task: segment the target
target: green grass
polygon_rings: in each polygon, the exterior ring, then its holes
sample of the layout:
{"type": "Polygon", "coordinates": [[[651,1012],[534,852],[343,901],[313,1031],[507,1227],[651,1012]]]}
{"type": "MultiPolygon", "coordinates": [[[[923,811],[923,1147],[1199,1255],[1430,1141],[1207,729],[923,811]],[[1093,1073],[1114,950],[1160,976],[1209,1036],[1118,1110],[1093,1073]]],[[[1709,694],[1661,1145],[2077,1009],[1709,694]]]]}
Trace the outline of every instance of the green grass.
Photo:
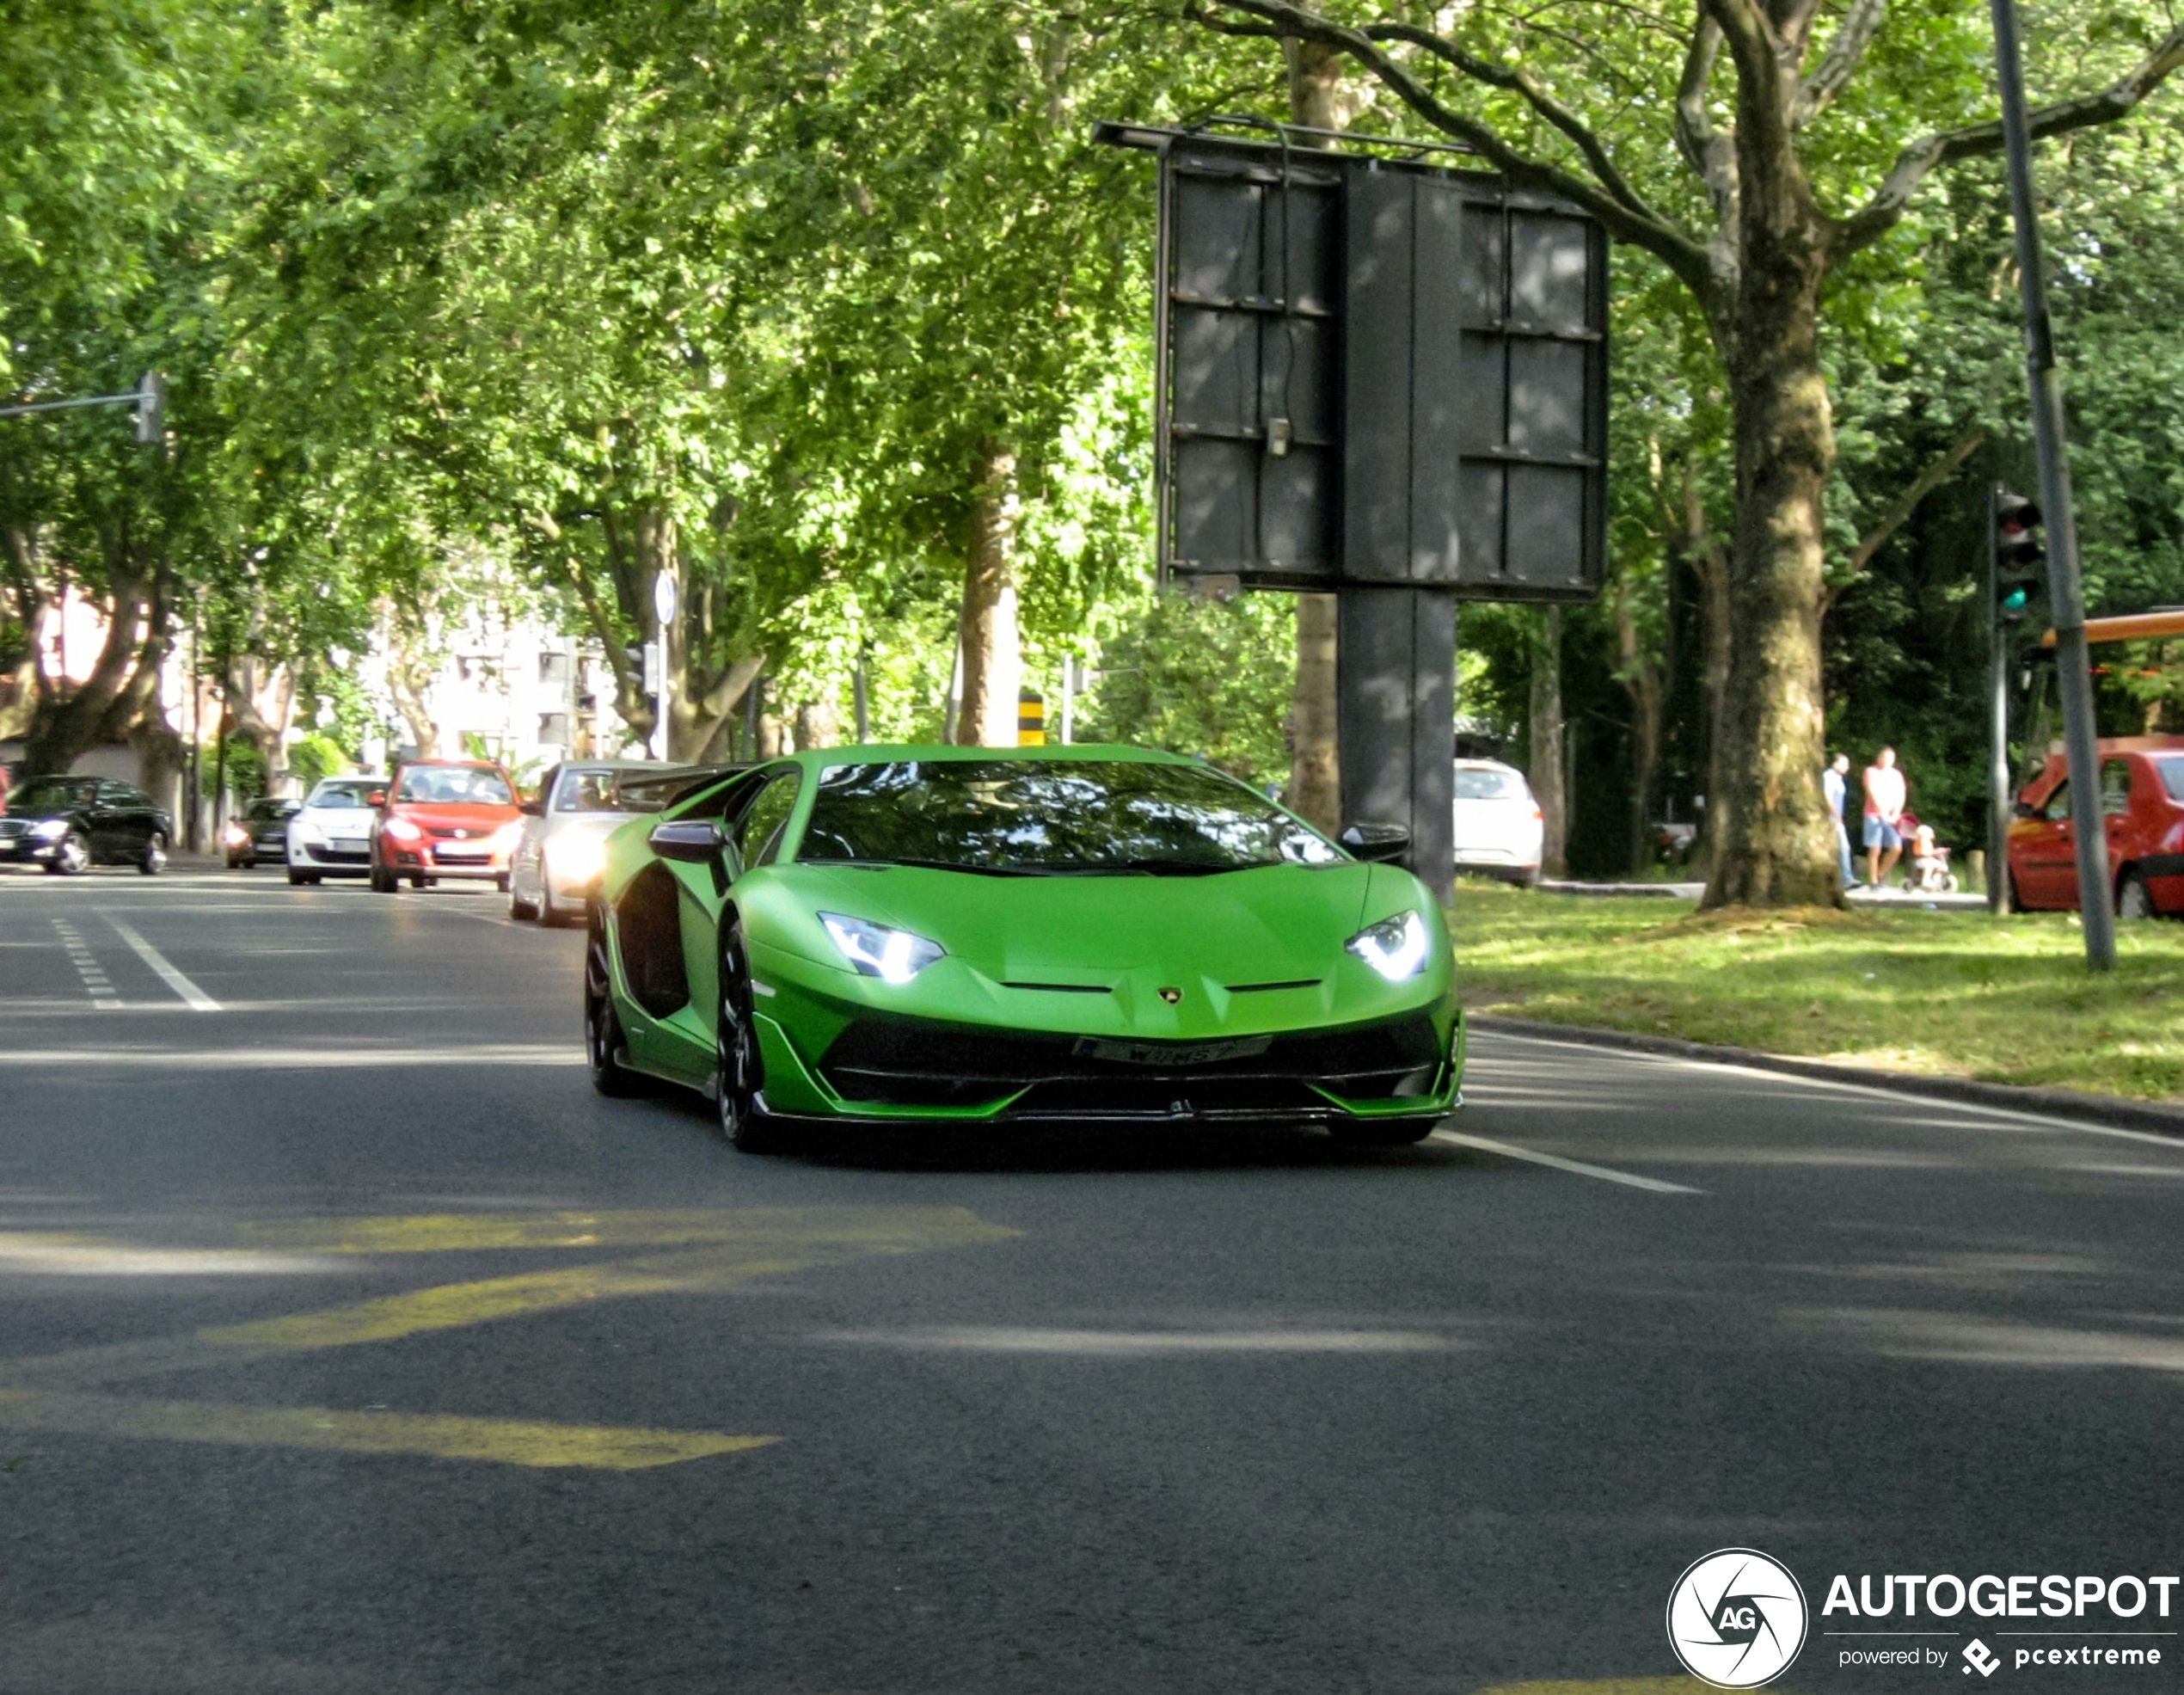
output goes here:
{"type": "Polygon", "coordinates": [[[1472,1010],[1653,1035],[1872,1066],[2159,1100],[2184,1099],[2184,924],[2161,920],[2120,926],[2119,969],[2104,978],[2088,973],[2075,916],[1904,912],[1696,912],[1690,901],[1655,898],[1597,899],[1532,893],[1465,881],[1457,890],[1453,929],[1465,1004],[1472,1010]]]}

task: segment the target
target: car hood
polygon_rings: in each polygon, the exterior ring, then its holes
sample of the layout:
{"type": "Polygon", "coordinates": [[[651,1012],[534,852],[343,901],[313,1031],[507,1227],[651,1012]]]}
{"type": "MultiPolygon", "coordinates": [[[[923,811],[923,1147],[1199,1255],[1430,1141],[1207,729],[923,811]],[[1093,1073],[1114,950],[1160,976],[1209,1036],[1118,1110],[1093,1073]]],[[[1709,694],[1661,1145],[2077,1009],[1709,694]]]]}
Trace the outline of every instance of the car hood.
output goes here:
{"type": "Polygon", "coordinates": [[[421,826],[493,829],[523,816],[515,806],[467,803],[400,802],[389,808],[388,817],[402,816],[421,826]]]}
{"type": "Polygon", "coordinates": [[[308,823],[329,834],[367,834],[376,814],[370,808],[321,808],[306,807],[290,817],[289,824],[308,823]]]}
{"type": "Polygon", "coordinates": [[[1348,862],[1323,867],[1273,866],[1206,875],[987,876],[905,867],[858,870],[817,866],[785,868],[813,909],[862,918],[924,936],[996,982],[1093,986],[1147,969],[1166,972],[1180,983],[1199,980],[1227,986],[1321,980],[1332,972],[1345,939],[1387,913],[1370,909],[1377,900],[1392,912],[1413,902],[1417,885],[1401,870],[1348,862]]]}

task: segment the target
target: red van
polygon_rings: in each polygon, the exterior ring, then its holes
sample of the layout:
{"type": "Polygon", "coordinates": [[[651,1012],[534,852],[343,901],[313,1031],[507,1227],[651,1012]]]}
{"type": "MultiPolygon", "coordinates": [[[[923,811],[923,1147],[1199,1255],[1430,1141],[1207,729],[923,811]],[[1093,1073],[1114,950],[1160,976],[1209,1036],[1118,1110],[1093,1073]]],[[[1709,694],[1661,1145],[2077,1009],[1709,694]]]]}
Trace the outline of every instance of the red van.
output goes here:
{"type": "MultiPolygon", "coordinates": [[[[2184,916],[2184,737],[2138,737],[2100,740],[2101,790],[2106,824],[2110,885],[2119,917],[2184,916]]],[[[2041,775],[2021,791],[2008,835],[2008,895],[2010,910],[2075,910],[2079,906],[2067,757],[2052,752],[2041,775]]]]}
{"type": "Polygon", "coordinates": [[[508,887],[509,858],[521,834],[523,820],[514,784],[503,767],[488,762],[435,760],[405,763],[395,772],[372,829],[371,882],[375,891],[391,894],[405,877],[414,888],[450,878],[494,881],[504,894],[508,887]]]}

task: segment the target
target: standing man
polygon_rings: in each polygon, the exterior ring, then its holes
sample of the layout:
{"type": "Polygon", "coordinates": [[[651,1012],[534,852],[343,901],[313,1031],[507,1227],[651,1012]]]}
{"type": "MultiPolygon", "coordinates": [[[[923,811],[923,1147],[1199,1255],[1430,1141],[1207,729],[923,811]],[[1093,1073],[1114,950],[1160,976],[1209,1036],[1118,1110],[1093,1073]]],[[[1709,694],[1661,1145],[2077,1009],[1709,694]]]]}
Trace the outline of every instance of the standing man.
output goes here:
{"type": "Polygon", "coordinates": [[[1869,885],[1880,888],[1901,855],[1902,839],[1899,826],[1907,800],[1905,778],[1896,767],[1896,752],[1893,747],[1883,746],[1863,774],[1864,812],[1863,841],[1867,851],[1869,885]]]}
{"type": "Polygon", "coordinates": [[[1856,886],[1851,848],[1846,825],[1847,777],[1850,764],[1847,754],[1837,752],[1822,774],[1824,793],[1837,840],[1842,887],[1846,890],[1856,886]]]}

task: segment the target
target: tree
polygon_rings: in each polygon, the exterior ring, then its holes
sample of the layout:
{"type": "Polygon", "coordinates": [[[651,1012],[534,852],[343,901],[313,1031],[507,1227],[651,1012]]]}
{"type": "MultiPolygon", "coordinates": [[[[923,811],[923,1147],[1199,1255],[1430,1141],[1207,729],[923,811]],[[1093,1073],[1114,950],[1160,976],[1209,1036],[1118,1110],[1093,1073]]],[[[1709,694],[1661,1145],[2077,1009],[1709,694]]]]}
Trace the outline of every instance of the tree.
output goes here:
{"type": "MultiPolygon", "coordinates": [[[[2000,123],[1972,120],[1985,63],[1978,12],[1960,5],[1888,27],[1886,0],[1853,0],[1825,32],[1819,0],[1702,0],[1680,33],[1608,4],[1580,11],[1598,21],[1591,37],[1561,13],[1550,27],[1485,9],[1461,13],[1445,34],[1394,17],[1350,22],[1281,0],[1216,0],[1219,11],[1196,15],[1218,30],[1316,42],[1359,62],[1426,126],[1467,144],[1518,186],[1562,196],[1661,262],[1690,295],[1723,365],[1733,411],[1737,494],[1727,572],[1730,649],[1712,799],[1713,865],[1708,904],[1794,905],[1836,900],[1834,858],[1817,778],[1822,758],[1821,621],[1825,602],[1825,498],[1835,455],[1831,396],[1819,349],[1824,300],[1899,225],[1923,182],[1940,166],[1999,151],[2000,123]],[[1962,121],[1921,134],[1936,108],[1962,121]],[[1686,169],[1681,179],[1659,169],[1672,157],[1686,169]]],[[[2047,138],[2124,118],[2184,60],[2184,27],[2141,45],[2105,88],[2039,107],[2032,132],[2047,138]]],[[[2116,56],[2084,41],[2089,69],[2116,56]]]]}

